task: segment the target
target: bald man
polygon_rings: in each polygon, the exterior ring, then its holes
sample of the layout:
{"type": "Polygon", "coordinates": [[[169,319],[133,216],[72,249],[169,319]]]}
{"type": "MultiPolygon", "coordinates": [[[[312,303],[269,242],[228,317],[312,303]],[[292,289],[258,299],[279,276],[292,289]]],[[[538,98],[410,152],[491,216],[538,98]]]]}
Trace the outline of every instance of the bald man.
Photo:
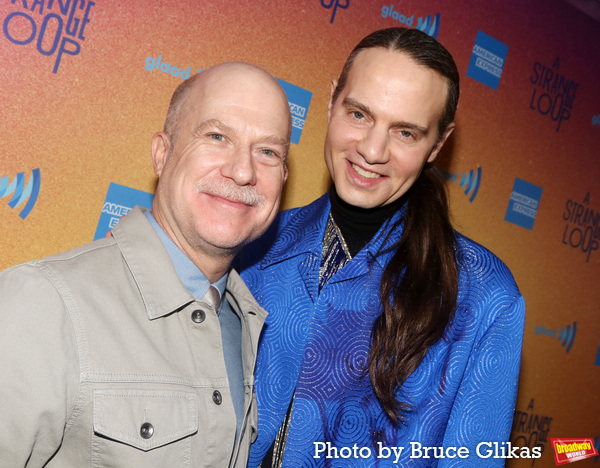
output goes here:
{"type": "Polygon", "coordinates": [[[201,467],[246,467],[250,443],[256,438],[256,411],[253,377],[258,338],[266,315],[229,264],[244,244],[260,236],[276,216],[287,171],[286,165],[291,127],[287,98],[276,80],[261,68],[242,63],[220,64],[182,83],[173,94],[163,130],[152,137],[152,159],[158,183],[151,213],[137,206],[115,226],[112,236],[61,254],[8,269],[0,277],[0,467],[201,467]]]}

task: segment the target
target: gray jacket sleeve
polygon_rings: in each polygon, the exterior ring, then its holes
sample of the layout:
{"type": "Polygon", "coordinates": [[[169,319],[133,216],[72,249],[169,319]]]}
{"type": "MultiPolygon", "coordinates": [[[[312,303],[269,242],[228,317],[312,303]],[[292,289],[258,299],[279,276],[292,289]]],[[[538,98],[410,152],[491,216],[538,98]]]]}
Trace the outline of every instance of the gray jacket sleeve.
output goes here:
{"type": "Polygon", "coordinates": [[[50,280],[35,266],[29,264],[11,268],[0,274],[0,467],[42,467],[59,448],[78,392],[79,378],[78,350],[73,326],[60,294],[50,280]]]}

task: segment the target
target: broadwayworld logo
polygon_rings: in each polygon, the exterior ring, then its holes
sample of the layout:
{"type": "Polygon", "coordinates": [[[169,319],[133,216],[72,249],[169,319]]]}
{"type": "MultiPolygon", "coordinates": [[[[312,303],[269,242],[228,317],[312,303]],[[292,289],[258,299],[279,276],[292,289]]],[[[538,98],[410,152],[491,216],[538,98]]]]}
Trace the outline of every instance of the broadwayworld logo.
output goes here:
{"type": "Polygon", "coordinates": [[[551,438],[551,442],[555,451],[555,461],[556,465],[559,465],[589,458],[598,455],[598,452],[595,446],[592,438],[579,438],[565,439],[551,438]]]}
{"type": "MultiPolygon", "coordinates": [[[[95,6],[95,2],[87,0],[55,0],[29,2],[22,0],[21,4],[24,11],[15,11],[7,15],[3,22],[3,32],[6,38],[15,45],[24,46],[34,43],[39,53],[45,56],[55,56],[53,73],[57,73],[62,59],[64,55],[77,56],[81,51],[81,42],[86,40],[85,34],[87,26],[90,22],[91,9],[95,6]]],[[[16,4],[16,0],[12,0],[12,4],[16,4]]]]}
{"type": "Polygon", "coordinates": [[[20,212],[19,215],[23,220],[29,215],[35,204],[39,194],[41,178],[39,168],[33,170],[26,186],[25,185],[25,174],[22,172],[17,174],[9,184],[9,177],[7,176],[0,178],[0,197],[6,197],[13,194],[7,204],[13,209],[17,208],[27,200],[20,212]]]}

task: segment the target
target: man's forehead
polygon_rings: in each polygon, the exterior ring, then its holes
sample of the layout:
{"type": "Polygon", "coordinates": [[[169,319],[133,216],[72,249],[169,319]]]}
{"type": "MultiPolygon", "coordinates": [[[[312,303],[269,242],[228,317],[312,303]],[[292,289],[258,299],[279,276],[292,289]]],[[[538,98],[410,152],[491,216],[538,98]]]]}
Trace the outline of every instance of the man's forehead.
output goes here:
{"type": "Polygon", "coordinates": [[[424,91],[438,95],[445,101],[448,91],[447,80],[435,70],[419,63],[407,54],[403,52],[390,50],[379,47],[363,50],[356,56],[348,73],[345,90],[357,93],[379,90],[383,92],[394,91],[394,86],[400,86],[404,89],[413,89],[417,92],[424,91]]]}

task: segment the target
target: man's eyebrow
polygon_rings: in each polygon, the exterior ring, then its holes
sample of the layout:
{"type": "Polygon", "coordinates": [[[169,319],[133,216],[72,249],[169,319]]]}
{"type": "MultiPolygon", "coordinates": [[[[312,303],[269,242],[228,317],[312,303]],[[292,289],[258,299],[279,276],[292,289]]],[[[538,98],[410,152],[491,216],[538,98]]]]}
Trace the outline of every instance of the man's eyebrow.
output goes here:
{"type": "Polygon", "coordinates": [[[200,123],[196,128],[196,133],[199,133],[203,131],[208,128],[215,128],[220,131],[226,133],[232,133],[236,131],[233,128],[229,126],[217,119],[210,119],[200,123]]]}
{"type": "Polygon", "coordinates": [[[349,108],[354,108],[358,110],[364,114],[366,114],[369,116],[373,116],[373,113],[367,105],[363,104],[353,98],[347,97],[343,100],[343,105],[349,108]]]}
{"type": "MultiPolygon", "coordinates": [[[[403,121],[395,121],[389,126],[392,128],[401,129],[408,129],[426,135],[430,132],[430,128],[419,125],[411,122],[403,121]]],[[[366,105],[350,97],[346,97],[343,101],[343,105],[350,108],[354,108],[367,115],[370,117],[374,117],[374,115],[370,108],[366,105]]]]}
{"type": "Polygon", "coordinates": [[[282,146],[286,148],[289,147],[289,143],[287,139],[285,138],[279,137],[275,135],[268,135],[258,139],[262,143],[263,143],[282,146]]]}
{"type": "Polygon", "coordinates": [[[407,129],[423,135],[427,135],[431,128],[421,126],[417,124],[403,121],[392,122],[391,128],[400,129],[407,129]]]}

